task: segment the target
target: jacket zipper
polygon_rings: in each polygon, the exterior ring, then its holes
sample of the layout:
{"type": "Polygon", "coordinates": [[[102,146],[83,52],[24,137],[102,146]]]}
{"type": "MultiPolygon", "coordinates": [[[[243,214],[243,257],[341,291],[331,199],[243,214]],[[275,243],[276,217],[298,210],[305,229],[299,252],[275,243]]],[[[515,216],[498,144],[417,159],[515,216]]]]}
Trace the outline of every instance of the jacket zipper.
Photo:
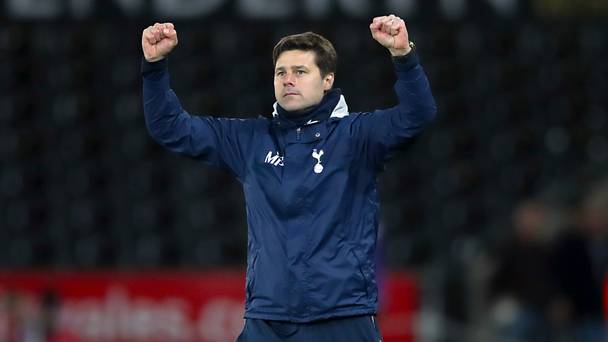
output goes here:
{"type": "Polygon", "coordinates": [[[296,136],[296,140],[300,141],[298,140],[300,140],[301,128],[302,127],[298,127],[296,130],[297,134],[296,136]]]}

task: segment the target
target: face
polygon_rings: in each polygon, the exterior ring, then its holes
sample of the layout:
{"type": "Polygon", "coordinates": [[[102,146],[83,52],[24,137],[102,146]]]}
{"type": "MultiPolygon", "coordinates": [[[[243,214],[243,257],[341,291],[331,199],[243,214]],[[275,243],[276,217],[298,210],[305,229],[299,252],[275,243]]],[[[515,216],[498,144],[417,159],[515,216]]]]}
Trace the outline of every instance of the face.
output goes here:
{"type": "Polygon", "coordinates": [[[276,62],[274,76],[274,85],[275,97],[280,106],[288,111],[298,111],[318,104],[321,100],[325,92],[333,86],[334,74],[330,73],[324,77],[321,77],[320,70],[315,62],[315,54],[313,51],[289,50],[280,54],[276,62]]]}

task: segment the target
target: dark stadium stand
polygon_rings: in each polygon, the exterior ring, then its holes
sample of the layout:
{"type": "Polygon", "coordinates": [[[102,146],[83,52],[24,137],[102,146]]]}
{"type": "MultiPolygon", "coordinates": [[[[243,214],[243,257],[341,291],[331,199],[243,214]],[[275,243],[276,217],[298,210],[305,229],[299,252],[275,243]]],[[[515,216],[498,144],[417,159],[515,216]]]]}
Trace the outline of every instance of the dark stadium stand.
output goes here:
{"type": "MultiPolygon", "coordinates": [[[[139,74],[141,25],[130,23],[118,33],[110,23],[14,23],[0,26],[0,256],[1,267],[133,267],[242,265],[245,259],[246,219],[240,186],[228,175],[164,151],[149,138],[143,121],[139,74]]],[[[588,183],[606,171],[608,164],[607,108],[608,28],[599,24],[539,23],[521,22],[518,29],[498,23],[485,25],[412,22],[411,28],[439,106],[438,120],[433,128],[393,162],[380,179],[388,265],[415,266],[446,254],[452,241],[465,236],[483,244],[503,236],[513,205],[523,197],[548,193],[560,201],[576,196],[588,183]]],[[[394,80],[388,55],[370,39],[366,21],[348,21],[336,27],[331,22],[286,24],[261,22],[236,26],[213,22],[215,34],[203,23],[177,23],[181,44],[171,57],[172,82],[185,107],[193,114],[210,113],[220,116],[249,117],[269,115],[273,101],[271,74],[271,48],[281,35],[307,29],[318,31],[334,41],[340,57],[336,84],[343,89],[351,112],[389,106],[395,101],[391,86],[394,80]]]]}

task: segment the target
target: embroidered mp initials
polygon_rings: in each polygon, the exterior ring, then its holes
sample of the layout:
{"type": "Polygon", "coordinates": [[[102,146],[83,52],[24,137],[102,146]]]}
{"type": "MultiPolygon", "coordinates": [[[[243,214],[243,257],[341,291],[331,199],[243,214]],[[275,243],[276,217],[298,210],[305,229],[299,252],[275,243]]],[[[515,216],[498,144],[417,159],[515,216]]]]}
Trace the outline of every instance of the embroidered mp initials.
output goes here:
{"type": "Polygon", "coordinates": [[[265,158],[264,162],[275,166],[284,166],[284,157],[279,155],[279,152],[276,152],[276,155],[273,155],[272,151],[269,151],[265,158]]]}

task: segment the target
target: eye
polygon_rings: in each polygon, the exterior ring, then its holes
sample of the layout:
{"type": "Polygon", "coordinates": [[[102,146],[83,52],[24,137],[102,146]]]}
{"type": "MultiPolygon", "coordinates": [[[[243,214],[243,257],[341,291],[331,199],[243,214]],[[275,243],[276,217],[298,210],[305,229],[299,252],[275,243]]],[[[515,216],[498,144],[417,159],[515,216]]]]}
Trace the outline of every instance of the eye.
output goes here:
{"type": "Polygon", "coordinates": [[[304,70],[297,70],[296,73],[298,75],[302,75],[306,73],[304,70]]]}
{"type": "Polygon", "coordinates": [[[275,75],[281,77],[284,75],[285,75],[285,71],[277,71],[275,75]]]}

